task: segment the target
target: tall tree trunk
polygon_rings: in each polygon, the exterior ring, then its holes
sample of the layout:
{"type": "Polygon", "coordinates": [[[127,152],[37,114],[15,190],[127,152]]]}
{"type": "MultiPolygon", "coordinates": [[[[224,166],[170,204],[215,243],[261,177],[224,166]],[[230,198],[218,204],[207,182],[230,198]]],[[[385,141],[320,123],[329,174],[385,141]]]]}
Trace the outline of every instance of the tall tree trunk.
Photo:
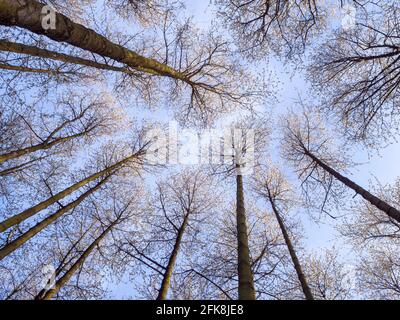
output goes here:
{"type": "Polygon", "coordinates": [[[312,292],[309,286],[306,278],[303,272],[302,268],[291,240],[283,220],[278,209],[275,204],[275,201],[271,195],[268,188],[268,196],[274,213],[277,220],[285,241],[287,247],[289,251],[292,261],[303,291],[304,295],[307,300],[314,300],[312,292]]]}
{"type": "Polygon", "coordinates": [[[243,180],[242,175],[238,174],[236,178],[237,182],[237,206],[236,210],[237,216],[237,226],[238,248],[238,266],[239,288],[239,300],[255,300],[256,298],[253,275],[251,267],[250,254],[248,240],[248,234],[246,216],[245,208],[244,203],[243,180]]]}
{"type": "Polygon", "coordinates": [[[22,235],[16,239],[12,241],[0,249],[0,261],[20,247],[29,240],[63,215],[79,205],[83,200],[96,191],[107,181],[110,175],[102,180],[95,186],[84,193],[74,201],[63,207],[59,210],[53,214],[43,220],[30,229],[22,235]]]}
{"type": "Polygon", "coordinates": [[[157,300],[164,300],[166,299],[171,280],[173,272],[176,262],[179,251],[181,245],[182,239],[188,223],[190,213],[188,212],[185,216],[182,224],[178,231],[173,250],[171,254],[165,271],[160,289],[158,295],[157,300]]]}
{"type": "Polygon", "coordinates": [[[327,165],[311,153],[307,151],[304,153],[309,157],[319,166],[329,173],[338,180],[354,191],[361,196],[366,200],[379,209],[384,212],[390,217],[394,219],[400,223],[400,211],[396,209],[390,205],[386,202],[373,195],[369,192],[354,182],[327,165]]]}
{"type": "Polygon", "coordinates": [[[112,172],[119,170],[123,165],[131,161],[139,156],[140,152],[139,152],[109,167],[86,178],[77,183],[76,183],[60,192],[44,201],[0,223],[0,232],[4,232],[11,227],[31,217],[42,210],[43,210],[77,190],[91,182],[106,175],[108,175],[112,172]]]}
{"type": "Polygon", "coordinates": [[[5,70],[21,72],[30,73],[37,73],[53,75],[56,74],[60,74],[66,73],[61,71],[49,69],[38,69],[21,66],[17,66],[8,64],[0,63],[0,69],[4,69],[5,70]]]}
{"type": "Polygon", "coordinates": [[[40,294],[35,297],[35,300],[49,300],[53,298],[59,291],[71,278],[78,269],[83,265],[85,261],[100,242],[112,229],[117,222],[118,221],[114,221],[110,226],[105,229],[99,237],[94,240],[91,244],[71,267],[60,279],[56,281],[54,288],[50,289],[45,293],[40,294]]]}
{"type": "Polygon", "coordinates": [[[78,134],[66,137],[57,138],[50,142],[44,142],[33,146],[10,152],[9,153],[0,155],[0,164],[6,161],[21,157],[22,156],[41,150],[46,150],[51,148],[59,144],[64,143],[78,137],[82,136],[85,133],[80,133],[78,134]]]}
{"type": "MultiPolygon", "coordinates": [[[[26,54],[32,56],[59,61],[67,63],[91,67],[103,70],[113,71],[125,73],[130,75],[134,75],[135,73],[128,69],[124,67],[118,67],[110,65],[99,63],[95,61],[65,54],[43,49],[33,46],[17,43],[12,42],[4,40],[0,40],[0,50],[5,51],[22,54],[26,54]]],[[[25,71],[29,72],[29,70],[17,70],[18,71],[25,71]]]]}
{"type": "MultiPolygon", "coordinates": [[[[91,230],[93,226],[92,224],[86,231],[82,233],[79,237],[72,245],[59,262],[57,267],[54,272],[53,277],[54,275],[54,279],[57,279],[62,272],[64,272],[65,269],[69,264],[76,256],[72,255],[72,254],[75,249],[83,239],[91,230]]],[[[41,290],[40,291],[35,298],[35,300],[39,300],[44,297],[48,289],[46,287],[41,290]]],[[[48,287],[51,283],[52,279],[49,279],[48,283],[47,281],[47,285],[48,287]]]]}
{"type": "Polygon", "coordinates": [[[153,59],[144,57],[131,50],[112,42],[103,36],[88,28],[80,24],[74,22],[67,17],[59,13],[56,14],[56,28],[45,30],[42,25],[42,10],[45,5],[33,0],[0,0],[0,24],[11,26],[15,26],[27,29],[34,33],[44,35],[53,40],[60,42],[64,42],[74,46],[114,60],[127,65],[132,68],[147,73],[169,77],[181,80],[191,84],[191,81],[182,73],[172,68],[153,59]]]}
{"type": "Polygon", "coordinates": [[[1,171],[0,172],[0,177],[15,173],[22,171],[30,167],[36,162],[44,159],[45,157],[46,156],[42,157],[36,158],[26,162],[13,167],[8,168],[1,171]]]}

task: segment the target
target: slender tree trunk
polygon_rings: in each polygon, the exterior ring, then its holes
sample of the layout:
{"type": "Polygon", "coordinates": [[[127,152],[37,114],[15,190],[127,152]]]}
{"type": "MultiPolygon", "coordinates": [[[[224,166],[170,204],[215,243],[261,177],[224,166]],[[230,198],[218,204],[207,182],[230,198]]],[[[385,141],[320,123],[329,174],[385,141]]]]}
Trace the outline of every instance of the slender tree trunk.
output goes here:
{"type": "Polygon", "coordinates": [[[78,134],[66,137],[57,138],[51,142],[44,142],[33,146],[10,152],[9,153],[0,155],[0,164],[6,161],[21,157],[22,156],[41,150],[46,150],[51,148],[59,144],[64,143],[78,137],[82,136],[85,133],[80,133],[78,134]]]}
{"type": "Polygon", "coordinates": [[[400,211],[396,209],[390,205],[386,202],[373,195],[369,192],[354,182],[327,165],[311,153],[306,150],[305,154],[312,159],[315,163],[333,176],[338,180],[354,191],[361,196],[366,200],[379,209],[384,212],[390,217],[394,219],[400,223],[400,211]]]}
{"type": "MultiPolygon", "coordinates": [[[[12,42],[4,40],[0,40],[0,50],[5,51],[22,54],[26,54],[32,56],[73,64],[96,68],[98,69],[118,72],[122,72],[130,75],[134,75],[135,73],[128,69],[124,67],[118,67],[110,65],[99,63],[95,61],[65,54],[47,50],[43,49],[33,46],[17,43],[12,42]]],[[[29,67],[28,70],[20,70],[16,69],[17,71],[34,72],[40,72],[44,73],[48,70],[40,71],[29,71],[29,67]]],[[[13,70],[13,66],[9,66],[9,69],[13,70]]]]}
{"type": "Polygon", "coordinates": [[[10,168],[0,171],[0,177],[8,175],[21,171],[25,168],[26,168],[25,165],[21,165],[14,167],[10,168]]]}
{"type": "MultiPolygon", "coordinates": [[[[64,272],[64,270],[75,257],[71,254],[79,244],[82,240],[89,232],[92,228],[92,224],[86,231],[81,234],[77,240],[73,244],[62,258],[54,272],[54,279],[57,279],[62,272],[64,272]]],[[[37,295],[34,300],[39,300],[43,298],[46,293],[48,289],[47,288],[43,288],[37,295]]],[[[49,279],[48,283],[47,281],[47,286],[51,285],[51,283],[52,279],[49,279]]]]}
{"type": "Polygon", "coordinates": [[[0,223],[0,232],[4,232],[11,227],[31,217],[37,213],[43,210],[77,190],[91,182],[106,175],[108,175],[112,172],[119,170],[123,165],[131,161],[139,156],[139,152],[109,167],[86,178],[77,183],[76,183],[60,192],[44,201],[0,223]]]}
{"type": "Polygon", "coordinates": [[[165,271],[162,282],[161,287],[158,294],[157,300],[166,300],[168,291],[170,284],[173,272],[176,262],[177,258],[180,248],[183,236],[185,232],[189,219],[190,213],[186,213],[182,224],[178,231],[177,237],[175,241],[174,247],[169,259],[168,264],[165,271]]]}
{"type": "Polygon", "coordinates": [[[35,300],[49,300],[53,298],[59,291],[71,278],[79,268],[83,265],[85,261],[90,255],[103,238],[109,233],[117,222],[118,221],[114,221],[108,228],[103,231],[101,235],[97,238],[91,244],[71,267],[60,279],[56,281],[54,288],[48,290],[45,294],[39,293],[35,298],[35,300]]]}
{"type": "Polygon", "coordinates": [[[0,0],[0,24],[20,27],[29,30],[34,33],[44,35],[53,40],[67,43],[71,45],[114,60],[127,65],[142,72],[175,78],[186,82],[190,84],[190,80],[182,73],[170,67],[155,60],[144,57],[131,50],[112,42],[103,36],[88,28],[80,24],[74,22],[67,17],[59,13],[56,14],[56,29],[49,28],[45,30],[42,25],[42,20],[43,16],[42,11],[45,5],[33,0],[0,0]]]}
{"type": "Polygon", "coordinates": [[[236,176],[237,182],[237,226],[238,248],[238,263],[239,291],[239,300],[255,300],[256,298],[252,269],[251,268],[250,253],[248,241],[248,234],[244,201],[243,182],[243,178],[240,174],[236,176]]]}
{"type": "Polygon", "coordinates": [[[34,159],[16,166],[2,170],[1,172],[0,170],[0,177],[3,176],[4,176],[18,172],[22,171],[30,167],[36,162],[44,159],[46,157],[40,157],[35,159],[34,159]]]}
{"type": "Polygon", "coordinates": [[[30,229],[22,235],[16,239],[12,241],[0,249],[0,261],[16,250],[33,237],[55,221],[63,215],[79,205],[83,200],[96,191],[108,180],[109,176],[101,181],[95,186],[84,193],[74,201],[63,207],[59,210],[53,214],[43,220],[30,229]]]}
{"type": "Polygon", "coordinates": [[[65,73],[65,72],[48,69],[38,69],[21,66],[10,65],[8,64],[0,63],[0,69],[4,69],[5,70],[21,72],[32,73],[48,74],[52,75],[57,74],[61,74],[65,73]]]}
{"type": "Polygon", "coordinates": [[[277,220],[285,241],[287,247],[289,251],[294,267],[301,285],[303,293],[304,293],[306,300],[314,300],[312,292],[309,286],[306,278],[303,272],[302,268],[291,240],[283,220],[278,209],[275,204],[275,200],[271,196],[269,189],[268,190],[268,196],[274,213],[277,220]]]}

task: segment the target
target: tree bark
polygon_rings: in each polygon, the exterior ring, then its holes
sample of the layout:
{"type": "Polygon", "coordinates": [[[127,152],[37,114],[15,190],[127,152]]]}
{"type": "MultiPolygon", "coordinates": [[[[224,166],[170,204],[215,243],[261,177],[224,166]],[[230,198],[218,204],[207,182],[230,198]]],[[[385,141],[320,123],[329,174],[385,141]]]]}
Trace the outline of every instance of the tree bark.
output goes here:
{"type": "Polygon", "coordinates": [[[71,278],[78,269],[82,266],[85,261],[104,237],[109,233],[117,222],[118,221],[114,221],[110,226],[105,229],[99,237],[94,240],[91,244],[78,259],[64,275],[58,280],[56,282],[55,286],[44,294],[40,294],[35,297],[35,300],[51,300],[59,291],[71,278]]]}
{"type": "Polygon", "coordinates": [[[0,249],[0,261],[6,257],[20,247],[29,240],[63,215],[79,205],[83,200],[96,191],[108,180],[109,176],[102,180],[95,186],[84,193],[74,201],[63,207],[55,213],[46,218],[19,237],[6,245],[0,249]]]}
{"type": "Polygon", "coordinates": [[[51,205],[64,198],[80,188],[97,179],[114,172],[118,170],[125,164],[131,161],[139,156],[139,152],[109,167],[86,178],[76,183],[53,196],[42,202],[8,219],[7,219],[0,223],[0,233],[5,231],[11,227],[31,217],[37,213],[45,209],[51,205]]]}
{"type": "Polygon", "coordinates": [[[268,188],[268,197],[273,211],[277,220],[285,241],[285,243],[289,251],[294,267],[301,285],[303,293],[304,293],[306,300],[314,300],[312,292],[309,286],[306,278],[303,272],[302,268],[291,240],[283,220],[278,209],[275,204],[275,201],[270,193],[270,191],[268,188]]]}
{"type": "MultiPolygon", "coordinates": [[[[33,46],[17,43],[12,42],[4,40],[0,40],[0,50],[5,51],[33,56],[52,60],[59,61],[66,63],[80,65],[95,68],[103,70],[119,72],[125,73],[129,75],[134,75],[135,73],[128,69],[124,67],[118,67],[110,65],[99,63],[95,61],[65,54],[43,49],[33,46]]],[[[41,72],[39,71],[20,70],[15,69],[18,71],[33,72],[41,72]]]]}
{"type": "Polygon", "coordinates": [[[152,74],[169,77],[181,80],[191,84],[191,80],[187,78],[185,74],[155,60],[141,56],[135,52],[113,42],[109,40],[105,37],[86,27],[73,21],[60,13],[56,13],[56,28],[45,30],[42,25],[42,11],[45,5],[33,0],[0,0],[0,24],[10,26],[15,26],[29,30],[37,34],[44,35],[53,40],[59,42],[64,42],[71,45],[114,60],[140,71],[152,74]]]}
{"type": "Polygon", "coordinates": [[[36,158],[24,163],[20,164],[16,166],[5,169],[1,171],[0,172],[0,177],[15,173],[22,171],[27,168],[30,167],[36,162],[44,159],[46,157],[38,157],[40,158],[36,158]]]}
{"type": "Polygon", "coordinates": [[[179,251],[181,245],[182,239],[188,223],[190,213],[188,212],[185,216],[182,224],[178,231],[177,237],[175,241],[174,247],[169,259],[168,264],[165,271],[160,289],[158,295],[157,300],[166,300],[169,287],[179,251]]]}
{"type": "Polygon", "coordinates": [[[0,69],[4,69],[5,70],[21,72],[30,73],[48,74],[52,75],[57,74],[61,74],[65,72],[59,71],[48,69],[38,69],[21,66],[17,66],[6,64],[0,63],[0,69]]]}
{"type": "Polygon", "coordinates": [[[248,235],[245,209],[244,202],[243,182],[243,178],[240,174],[236,176],[237,184],[237,207],[236,211],[237,215],[237,226],[238,248],[238,267],[239,287],[238,291],[239,295],[239,300],[255,300],[256,298],[253,275],[251,267],[249,244],[248,243],[248,235]]]}
{"type": "Polygon", "coordinates": [[[396,209],[384,201],[375,196],[354,182],[327,165],[311,153],[306,150],[305,154],[312,159],[315,163],[341,182],[361,196],[366,200],[379,209],[384,212],[390,217],[394,219],[400,223],[400,211],[396,209]]]}
{"type": "Polygon", "coordinates": [[[82,136],[85,133],[80,133],[78,134],[66,137],[57,138],[50,142],[45,142],[29,147],[18,150],[13,151],[6,154],[0,155],[0,164],[6,161],[21,157],[22,156],[41,150],[46,150],[51,148],[59,144],[64,143],[78,137],[82,136]]]}

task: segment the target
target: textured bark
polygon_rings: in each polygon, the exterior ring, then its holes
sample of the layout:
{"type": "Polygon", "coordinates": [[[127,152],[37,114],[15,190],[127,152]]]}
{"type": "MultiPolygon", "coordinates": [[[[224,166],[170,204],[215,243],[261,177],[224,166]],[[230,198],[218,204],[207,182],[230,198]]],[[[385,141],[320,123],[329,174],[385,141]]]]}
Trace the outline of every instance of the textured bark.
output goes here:
{"type": "MultiPolygon", "coordinates": [[[[44,49],[38,48],[34,46],[26,45],[12,42],[4,40],[0,40],[0,50],[5,51],[33,56],[48,59],[59,61],[67,63],[91,67],[103,70],[113,71],[126,73],[127,74],[132,75],[135,73],[124,67],[118,67],[100,63],[87,59],[81,58],[44,49]]],[[[13,66],[12,67],[8,66],[10,70],[22,71],[29,72],[40,72],[45,73],[46,70],[29,71],[30,68],[23,68],[27,70],[20,70],[13,66]]]]}
{"type": "Polygon", "coordinates": [[[111,166],[88,177],[76,183],[53,196],[42,202],[0,223],[0,232],[4,232],[11,227],[31,217],[37,213],[69,195],[80,188],[97,179],[114,172],[120,169],[124,165],[138,157],[138,153],[137,153],[111,166]]]}
{"type": "Polygon", "coordinates": [[[29,147],[18,150],[13,151],[6,154],[0,155],[0,164],[6,161],[21,157],[34,152],[41,150],[46,150],[51,148],[59,144],[67,142],[75,138],[77,138],[84,135],[86,133],[80,133],[78,134],[66,137],[57,138],[50,142],[45,142],[29,147]]]}
{"type": "Polygon", "coordinates": [[[117,221],[113,222],[108,228],[103,231],[101,235],[97,238],[91,244],[83,253],[71,267],[60,279],[56,281],[54,288],[50,289],[44,294],[36,296],[34,300],[51,300],[59,291],[71,278],[79,268],[83,265],[85,261],[90,255],[103,238],[110,232],[117,222],[117,221]]]}
{"type": "Polygon", "coordinates": [[[178,231],[177,237],[175,241],[174,247],[169,259],[168,264],[165,271],[162,282],[161,287],[158,294],[157,300],[164,300],[166,299],[171,280],[173,272],[181,244],[183,236],[185,232],[189,219],[189,212],[185,216],[182,224],[178,231]]]}
{"type": "Polygon", "coordinates": [[[286,246],[287,246],[296,272],[302,288],[302,290],[305,296],[306,300],[314,300],[312,292],[309,286],[306,278],[303,272],[302,268],[291,240],[283,220],[278,209],[275,204],[275,201],[270,193],[268,188],[268,197],[272,208],[284,238],[286,246]]]}
{"type": "Polygon", "coordinates": [[[4,64],[0,63],[0,69],[12,71],[23,72],[30,73],[49,74],[59,74],[64,73],[59,71],[48,69],[38,69],[20,66],[16,66],[7,64],[4,64]]]}
{"type": "Polygon", "coordinates": [[[250,253],[248,241],[248,233],[247,228],[246,215],[244,203],[243,180],[242,175],[237,175],[236,179],[237,179],[237,226],[238,248],[238,259],[239,295],[239,300],[254,300],[256,299],[252,269],[251,268],[250,253]]]}
{"type": "Polygon", "coordinates": [[[0,249],[0,261],[20,247],[29,240],[63,215],[79,205],[83,200],[96,191],[107,181],[109,177],[107,177],[101,181],[94,187],[90,189],[84,193],[74,201],[63,207],[55,213],[44,219],[44,220],[37,224],[22,235],[5,246],[0,249]]]}
{"type": "Polygon", "coordinates": [[[307,151],[304,153],[309,157],[319,166],[329,173],[338,180],[354,191],[361,196],[366,200],[379,209],[384,212],[390,217],[394,219],[400,223],[400,211],[396,209],[384,201],[375,196],[354,182],[327,165],[311,153],[307,151]]]}
{"type": "Polygon", "coordinates": [[[24,163],[20,164],[16,166],[5,169],[1,171],[0,172],[0,177],[15,173],[22,171],[27,168],[31,166],[36,162],[44,159],[46,157],[38,157],[40,158],[36,158],[24,163]]]}
{"type": "Polygon", "coordinates": [[[152,74],[175,78],[190,83],[190,80],[182,73],[172,68],[153,59],[147,58],[140,55],[135,52],[113,42],[92,30],[80,24],[74,22],[67,17],[59,13],[56,14],[56,28],[45,30],[42,26],[42,10],[45,5],[33,0],[0,0],[0,24],[21,27],[37,34],[44,35],[55,41],[67,43],[71,45],[114,60],[140,71],[152,74]]]}

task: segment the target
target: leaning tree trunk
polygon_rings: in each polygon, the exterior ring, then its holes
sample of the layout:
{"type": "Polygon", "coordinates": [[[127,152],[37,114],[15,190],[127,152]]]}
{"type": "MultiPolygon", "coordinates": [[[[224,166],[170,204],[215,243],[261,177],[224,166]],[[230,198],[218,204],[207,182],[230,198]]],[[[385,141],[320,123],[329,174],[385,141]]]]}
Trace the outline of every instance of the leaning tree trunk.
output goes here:
{"type": "Polygon", "coordinates": [[[0,249],[0,261],[20,247],[29,240],[63,215],[79,205],[82,201],[99,189],[108,179],[110,175],[102,180],[95,186],[84,193],[74,201],[63,207],[55,213],[46,218],[23,234],[0,249]]]}
{"type": "Polygon", "coordinates": [[[78,259],[64,275],[60,279],[56,281],[54,288],[50,289],[44,294],[36,296],[34,300],[49,300],[53,298],[59,291],[71,278],[78,269],[82,266],[85,261],[100,242],[112,229],[117,222],[118,221],[114,221],[108,228],[104,230],[100,236],[93,242],[91,244],[78,259]]]}
{"type": "Polygon", "coordinates": [[[42,150],[46,150],[51,148],[59,144],[67,142],[75,138],[77,138],[83,135],[84,135],[84,133],[80,133],[78,134],[66,137],[57,138],[50,142],[45,142],[29,147],[28,147],[10,152],[9,153],[0,155],[0,164],[6,161],[18,158],[37,151],[42,150]]]}
{"type": "MultiPolygon", "coordinates": [[[[135,75],[135,73],[127,68],[123,67],[119,67],[101,63],[91,60],[73,56],[44,49],[29,45],[21,44],[8,41],[4,40],[0,40],[0,50],[5,51],[39,57],[41,58],[64,62],[66,63],[80,65],[99,69],[108,71],[112,71],[125,73],[129,75],[135,75]]],[[[23,70],[13,69],[19,71],[34,72],[34,70],[23,70]]]]}
{"type": "Polygon", "coordinates": [[[0,232],[4,232],[11,227],[18,224],[50,206],[51,205],[64,198],[82,187],[95,180],[111,173],[111,172],[119,170],[123,165],[134,159],[138,157],[138,153],[137,153],[109,167],[86,178],[76,183],[53,196],[42,202],[0,223],[0,232]]]}
{"type": "Polygon", "coordinates": [[[61,71],[56,70],[52,69],[42,69],[34,68],[19,66],[12,65],[8,64],[0,63],[0,69],[12,71],[22,72],[29,73],[35,73],[53,75],[57,74],[58,75],[63,74],[63,72],[61,71]]]}
{"type": "Polygon", "coordinates": [[[105,37],[86,27],[73,21],[60,13],[56,13],[56,29],[49,28],[45,30],[42,25],[42,11],[45,5],[33,0],[0,0],[0,24],[11,26],[15,26],[29,30],[37,34],[44,35],[53,40],[67,43],[71,45],[114,60],[140,71],[152,74],[169,77],[181,80],[191,84],[190,80],[183,73],[153,59],[144,57],[131,50],[112,42],[105,37]]]}
{"type": "Polygon", "coordinates": [[[0,172],[0,177],[16,173],[24,170],[30,167],[36,162],[44,159],[46,157],[39,157],[21,164],[17,165],[13,167],[8,168],[1,171],[0,172]]]}
{"type": "Polygon", "coordinates": [[[169,259],[168,264],[165,271],[160,289],[158,295],[157,300],[164,300],[166,299],[172,276],[175,265],[180,248],[183,236],[185,232],[189,219],[189,213],[186,213],[182,224],[178,231],[177,237],[175,242],[174,247],[169,259]]]}
{"type": "MultiPolygon", "coordinates": [[[[53,275],[56,280],[59,276],[74,258],[72,254],[73,252],[92,228],[92,224],[86,231],[82,233],[79,237],[72,245],[60,261],[59,260],[58,266],[55,270],[53,275]]],[[[48,291],[47,286],[51,286],[53,276],[52,278],[47,281],[46,287],[45,287],[36,295],[35,300],[39,300],[43,298],[47,291],[48,291]]]]}
{"type": "Polygon", "coordinates": [[[375,196],[351,180],[341,174],[326,164],[311,153],[307,151],[304,153],[309,157],[319,166],[329,173],[338,180],[353,190],[362,197],[376,207],[387,214],[390,217],[394,219],[400,223],[400,211],[396,209],[384,201],[375,196]]]}
{"type": "Polygon", "coordinates": [[[237,226],[238,248],[238,269],[239,287],[238,291],[239,295],[239,300],[255,300],[256,298],[254,284],[253,275],[251,267],[250,254],[248,240],[248,233],[247,228],[246,215],[244,203],[243,180],[242,175],[237,175],[236,180],[237,178],[237,226]]]}
{"type": "Polygon", "coordinates": [[[283,220],[275,204],[275,201],[270,194],[268,189],[269,202],[270,201],[273,211],[277,220],[285,241],[287,247],[289,251],[294,267],[301,285],[303,293],[304,293],[306,300],[314,300],[312,292],[309,286],[306,278],[303,272],[302,268],[291,240],[287,231],[283,220]]]}

